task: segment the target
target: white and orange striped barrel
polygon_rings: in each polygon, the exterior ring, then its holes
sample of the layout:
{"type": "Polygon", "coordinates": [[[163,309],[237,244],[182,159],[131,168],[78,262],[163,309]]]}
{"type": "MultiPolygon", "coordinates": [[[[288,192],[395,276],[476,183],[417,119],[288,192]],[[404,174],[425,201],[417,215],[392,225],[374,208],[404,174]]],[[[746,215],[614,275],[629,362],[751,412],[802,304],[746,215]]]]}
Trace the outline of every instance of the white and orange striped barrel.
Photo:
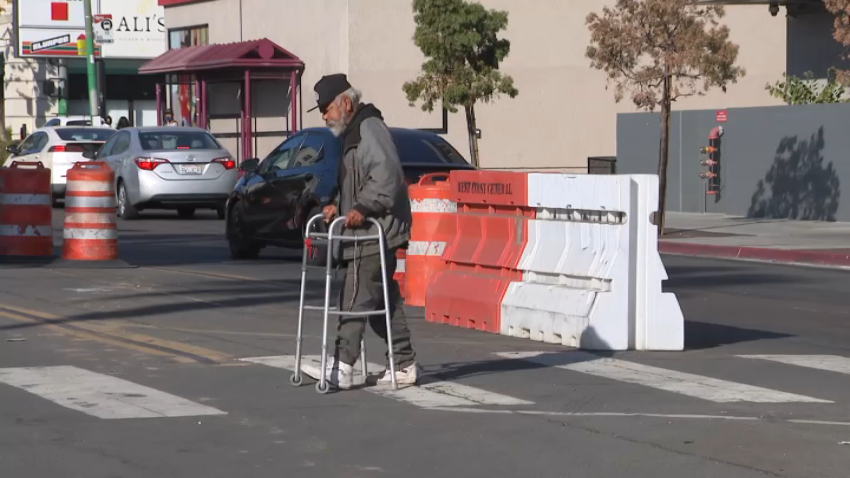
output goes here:
{"type": "Polygon", "coordinates": [[[40,162],[22,162],[14,161],[10,167],[0,169],[0,256],[53,256],[51,171],[40,162]]]}
{"type": "Polygon", "coordinates": [[[407,306],[424,307],[429,284],[436,274],[445,269],[446,263],[442,258],[444,251],[456,235],[456,224],[457,204],[451,200],[450,173],[430,173],[422,176],[417,184],[410,185],[408,189],[411,202],[412,222],[406,260],[405,302],[407,306]]]}
{"type": "Polygon", "coordinates": [[[398,249],[396,252],[396,268],[393,275],[393,278],[397,283],[399,287],[399,291],[402,298],[406,298],[406,287],[405,283],[406,267],[406,260],[407,254],[405,249],[398,249]]]}
{"type": "Polygon", "coordinates": [[[114,260],[118,259],[118,236],[116,224],[116,201],[114,189],[114,173],[105,162],[90,161],[78,163],[68,170],[65,202],[64,241],[62,258],[66,260],[83,260],[87,261],[114,260]]]}

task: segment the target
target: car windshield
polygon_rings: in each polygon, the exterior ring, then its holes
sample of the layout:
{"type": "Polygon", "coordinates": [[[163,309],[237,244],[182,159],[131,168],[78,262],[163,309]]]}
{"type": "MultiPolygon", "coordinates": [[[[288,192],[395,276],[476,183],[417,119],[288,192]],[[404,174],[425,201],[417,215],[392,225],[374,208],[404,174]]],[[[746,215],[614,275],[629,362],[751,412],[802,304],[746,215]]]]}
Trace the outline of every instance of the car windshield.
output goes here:
{"type": "Polygon", "coordinates": [[[212,136],[204,132],[186,131],[169,132],[163,131],[158,131],[154,132],[139,132],[139,139],[143,149],[148,151],[155,150],[202,150],[221,149],[219,145],[212,136]]]}
{"type": "Polygon", "coordinates": [[[464,159],[451,145],[441,138],[437,136],[431,137],[425,137],[418,135],[399,135],[394,138],[399,154],[402,163],[431,163],[469,165],[464,159]]]}
{"type": "Polygon", "coordinates": [[[91,121],[87,120],[71,120],[66,123],[66,125],[71,126],[91,126],[91,121]]]}
{"type": "Polygon", "coordinates": [[[64,141],[107,141],[115,132],[116,130],[96,128],[66,128],[62,129],[57,129],[56,134],[64,141]]]}

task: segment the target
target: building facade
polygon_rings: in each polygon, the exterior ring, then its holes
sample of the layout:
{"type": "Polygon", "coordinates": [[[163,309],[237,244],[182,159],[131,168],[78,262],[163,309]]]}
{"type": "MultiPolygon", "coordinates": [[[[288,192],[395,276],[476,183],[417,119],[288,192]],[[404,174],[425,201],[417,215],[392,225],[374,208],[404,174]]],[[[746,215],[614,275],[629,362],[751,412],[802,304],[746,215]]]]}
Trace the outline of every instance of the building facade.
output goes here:
{"type": "MultiPolygon", "coordinates": [[[[616,113],[634,110],[627,99],[617,105],[602,73],[591,69],[584,55],[590,37],[584,21],[587,15],[615,2],[594,0],[482,0],[484,6],[510,11],[509,27],[503,35],[511,41],[511,52],[501,68],[513,77],[520,93],[516,99],[503,98],[477,109],[479,127],[482,131],[480,146],[481,166],[487,168],[586,171],[588,156],[614,156],[616,149],[616,113]]],[[[364,94],[365,101],[374,102],[393,126],[439,130],[467,157],[468,149],[464,114],[450,114],[445,125],[441,113],[428,114],[409,106],[401,87],[405,81],[415,78],[424,59],[412,40],[415,26],[409,0],[159,0],[166,8],[166,24],[169,31],[204,27],[210,43],[227,43],[266,37],[300,57],[307,64],[302,86],[306,107],[312,100],[312,86],[322,75],[343,71],[364,94]]],[[[766,93],[764,84],[778,80],[787,67],[788,23],[784,15],[771,16],[766,5],[728,6],[726,22],[731,28],[732,40],[740,46],[739,63],[747,69],[747,75],[725,93],[714,91],[703,97],[689,98],[674,105],[679,109],[697,109],[771,105],[779,102],[766,93]]],[[[302,125],[311,126],[322,124],[318,112],[305,114],[302,125]]],[[[257,148],[260,154],[269,151],[271,143],[257,148]]]]}
{"type": "MultiPolygon", "coordinates": [[[[23,126],[28,133],[43,125],[48,119],[59,116],[89,116],[89,108],[86,60],[73,48],[70,56],[66,45],[59,45],[53,49],[45,49],[36,54],[32,50],[33,41],[43,38],[49,40],[81,29],[77,23],[63,28],[62,19],[74,24],[74,9],[81,8],[81,4],[72,0],[0,0],[4,12],[0,17],[0,41],[4,62],[4,101],[6,126],[12,130],[13,138],[18,140],[23,126]],[[52,12],[53,4],[68,4],[67,8],[58,10],[67,16],[57,19],[47,18],[41,22],[30,20],[34,16],[52,12]],[[29,28],[29,23],[38,23],[38,28],[29,28]]],[[[144,62],[164,52],[166,48],[166,34],[163,17],[164,10],[158,4],[157,0],[92,0],[94,14],[108,15],[113,23],[110,41],[96,46],[103,61],[102,90],[105,94],[103,115],[111,116],[114,125],[122,115],[135,125],[156,125],[155,82],[153,78],[138,76],[138,69],[144,62]]]]}

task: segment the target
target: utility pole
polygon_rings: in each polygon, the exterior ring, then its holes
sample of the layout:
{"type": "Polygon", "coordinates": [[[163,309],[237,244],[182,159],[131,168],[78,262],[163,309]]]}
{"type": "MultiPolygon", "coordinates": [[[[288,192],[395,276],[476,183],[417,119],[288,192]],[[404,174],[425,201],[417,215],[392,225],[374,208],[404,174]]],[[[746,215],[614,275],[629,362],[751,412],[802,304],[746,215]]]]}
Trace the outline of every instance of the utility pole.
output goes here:
{"type": "Polygon", "coordinates": [[[91,122],[93,126],[96,125],[95,118],[98,113],[97,79],[95,66],[94,43],[93,20],[91,0],[83,0],[85,20],[85,41],[87,70],[89,97],[91,122]]]}

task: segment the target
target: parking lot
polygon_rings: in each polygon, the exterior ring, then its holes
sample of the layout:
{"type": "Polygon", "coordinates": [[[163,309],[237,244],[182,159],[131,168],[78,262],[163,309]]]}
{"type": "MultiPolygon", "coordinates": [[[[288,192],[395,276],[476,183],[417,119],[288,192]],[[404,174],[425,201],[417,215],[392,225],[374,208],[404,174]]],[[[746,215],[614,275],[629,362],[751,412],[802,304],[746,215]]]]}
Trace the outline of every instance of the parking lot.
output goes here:
{"type": "MultiPolygon", "coordinates": [[[[595,354],[429,323],[412,317],[415,348],[426,375],[420,386],[394,392],[381,386],[319,396],[308,379],[300,389],[289,385],[297,315],[300,251],[270,248],[253,261],[229,261],[223,226],[213,211],[199,211],[195,219],[179,219],[175,213],[149,211],[136,221],[119,221],[121,258],[131,267],[107,269],[7,264],[0,266],[0,324],[4,341],[0,347],[0,445],[3,476],[277,476],[287,473],[303,476],[582,476],[842,476],[847,465],[848,393],[847,372],[787,363],[787,355],[846,355],[847,279],[846,273],[683,258],[664,258],[671,278],[667,288],[678,293],[688,323],[686,352],[595,354]]],[[[320,319],[313,314],[308,320],[305,354],[319,356],[320,319]]],[[[384,369],[383,346],[371,339],[367,353],[374,372],[384,369]]],[[[311,300],[321,297],[321,283],[313,279],[307,290],[311,300]]],[[[61,232],[63,210],[54,209],[54,227],[61,232]]]]}

